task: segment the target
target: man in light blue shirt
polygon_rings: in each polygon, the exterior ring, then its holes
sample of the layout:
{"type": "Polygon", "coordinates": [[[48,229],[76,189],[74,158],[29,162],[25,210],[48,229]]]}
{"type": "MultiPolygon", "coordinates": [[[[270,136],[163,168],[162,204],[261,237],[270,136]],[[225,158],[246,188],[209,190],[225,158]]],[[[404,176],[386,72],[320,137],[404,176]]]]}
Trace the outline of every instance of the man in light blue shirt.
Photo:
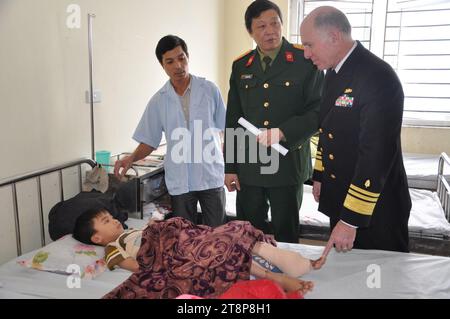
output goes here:
{"type": "Polygon", "coordinates": [[[220,135],[225,125],[225,107],[220,93],[216,85],[204,79],[190,74],[188,67],[188,52],[186,44],[181,38],[169,34],[160,40],[156,48],[156,55],[163,68],[170,79],[150,100],[135,132],[133,138],[140,144],[130,156],[116,162],[114,172],[118,176],[123,176],[133,163],[147,156],[158,147],[164,131],[167,142],[167,152],[164,163],[166,184],[172,201],[172,208],[175,216],[181,216],[196,223],[197,203],[200,202],[204,224],[214,227],[223,224],[225,220],[224,166],[220,135]]]}

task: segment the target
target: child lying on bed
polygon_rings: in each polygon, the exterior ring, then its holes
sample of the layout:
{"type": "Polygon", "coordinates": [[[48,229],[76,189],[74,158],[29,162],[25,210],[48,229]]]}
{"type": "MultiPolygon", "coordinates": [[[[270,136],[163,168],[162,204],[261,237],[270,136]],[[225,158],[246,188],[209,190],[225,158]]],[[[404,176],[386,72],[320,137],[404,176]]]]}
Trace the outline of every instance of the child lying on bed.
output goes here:
{"type": "Polygon", "coordinates": [[[313,283],[295,278],[315,269],[319,269],[326,260],[322,259],[314,261],[307,259],[295,252],[277,248],[275,242],[249,223],[242,221],[233,221],[215,228],[202,225],[195,225],[179,216],[165,221],[150,221],[143,230],[124,230],[120,222],[113,218],[106,209],[87,210],[77,220],[73,237],[86,244],[95,244],[105,246],[105,257],[109,270],[117,266],[134,272],[131,277],[107,296],[124,298],[128,297],[151,298],[172,298],[184,292],[204,297],[214,297],[224,292],[233,283],[240,280],[248,280],[250,274],[260,278],[265,278],[275,281],[288,292],[299,290],[303,293],[312,290],[313,283]],[[258,255],[282,270],[284,274],[268,271],[257,263],[252,263],[252,254],[258,255]]]}

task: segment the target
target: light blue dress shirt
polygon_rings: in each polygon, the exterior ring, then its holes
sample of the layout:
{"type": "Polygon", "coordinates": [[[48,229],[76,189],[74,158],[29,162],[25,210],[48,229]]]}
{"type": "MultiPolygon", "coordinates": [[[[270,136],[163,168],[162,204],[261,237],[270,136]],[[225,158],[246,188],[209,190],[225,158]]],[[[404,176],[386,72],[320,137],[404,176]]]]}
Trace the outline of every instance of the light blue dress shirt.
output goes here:
{"type": "Polygon", "coordinates": [[[182,110],[180,99],[169,80],[150,100],[133,136],[138,143],[144,143],[156,149],[159,145],[164,131],[167,142],[167,153],[164,160],[165,180],[170,195],[178,195],[193,191],[199,191],[224,186],[224,164],[220,137],[219,132],[224,130],[225,124],[225,107],[220,92],[215,84],[202,78],[191,75],[191,86],[189,116],[189,124],[188,126],[182,110]]]}

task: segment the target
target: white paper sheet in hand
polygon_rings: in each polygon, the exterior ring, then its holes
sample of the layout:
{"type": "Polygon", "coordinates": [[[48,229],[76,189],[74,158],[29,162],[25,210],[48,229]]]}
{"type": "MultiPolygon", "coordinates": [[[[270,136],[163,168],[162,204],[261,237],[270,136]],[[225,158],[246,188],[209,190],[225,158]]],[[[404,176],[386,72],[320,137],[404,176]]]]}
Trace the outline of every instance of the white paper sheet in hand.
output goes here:
{"type": "MultiPolygon", "coordinates": [[[[257,136],[262,132],[259,129],[249,122],[242,117],[240,119],[239,117],[238,123],[248,130],[253,134],[257,136]]],[[[284,156],[287,154],[288,150],[280,144],[276,143],[277,144],[272,144],[271,147],[280,153],[284,156]]]]}

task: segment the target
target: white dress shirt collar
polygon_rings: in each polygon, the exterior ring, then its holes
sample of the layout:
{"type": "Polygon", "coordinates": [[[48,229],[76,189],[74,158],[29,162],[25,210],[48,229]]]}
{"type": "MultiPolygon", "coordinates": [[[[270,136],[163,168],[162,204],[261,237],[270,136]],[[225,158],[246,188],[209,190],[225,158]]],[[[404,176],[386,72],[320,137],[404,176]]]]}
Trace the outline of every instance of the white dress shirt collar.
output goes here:
{"type": "Polygon", "coordinates": [[[356,42],[355,40],[353,45],[346,55],[339,63],[335,68],[334,70],[336,73],[336,74],[338,73],[340,69],[351,54],[353,52],[357,45],[357,40],[356,42]]]}

